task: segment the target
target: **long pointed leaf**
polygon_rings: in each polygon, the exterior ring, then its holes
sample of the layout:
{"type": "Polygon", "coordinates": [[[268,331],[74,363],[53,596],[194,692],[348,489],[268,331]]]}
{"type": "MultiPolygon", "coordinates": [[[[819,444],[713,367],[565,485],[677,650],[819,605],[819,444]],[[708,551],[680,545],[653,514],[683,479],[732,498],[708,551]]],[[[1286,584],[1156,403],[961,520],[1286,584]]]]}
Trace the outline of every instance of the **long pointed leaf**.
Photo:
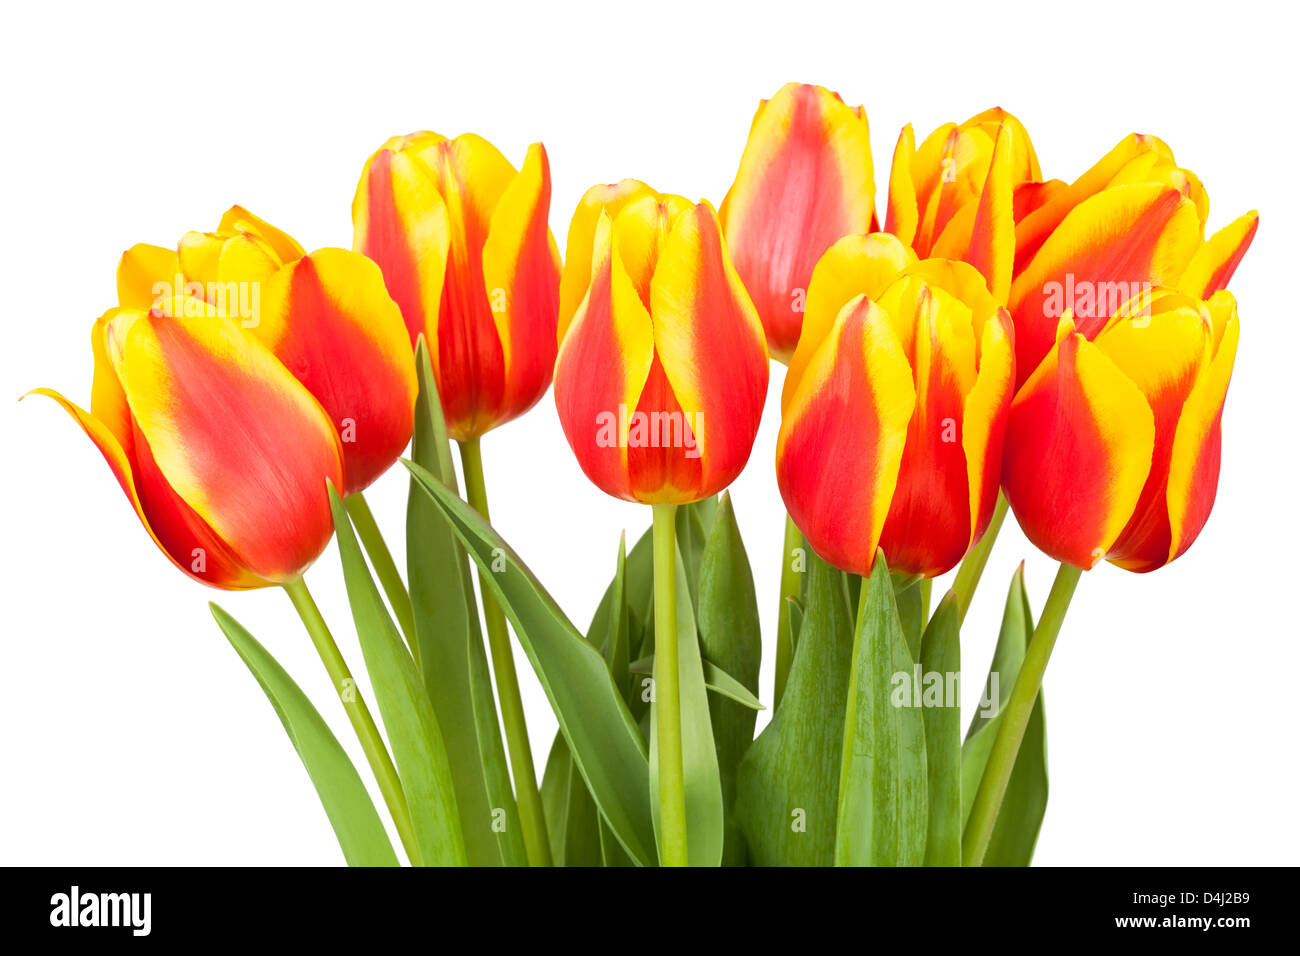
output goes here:
{"type": "Polygon", "coordinates": [[[521,560],[484,520],[428,471],[411,462],[403,462],[421,486],[441,508],[503,608],[550,701],[572,754],[599,808],[630,855],[641,865],[651,865],[657,860],[649,804],[649,767],[643,740],[599,652],[588,644],[521,560]]]}
{"type": "MultiPolygon", "coordinates": [[[[440,510],[412,478],[407,507],[407,572],[416,628],[420,674],[443,733],[469,864],[527,866],[526,851],[511,784],[479,621],[477,600],[464,550],[440,510]]],[[[415,350],[419,384],[411,457],[455,491],[456,479],[445,422],[423,337],[415,350]]]]}
{"type": "Polygon", "coordinates": [[[852,669],[847,696],[835,858],[837,865],[917,866],[924,862],[927,820],[926,752],[920,700],[897,700],[898,674],[912,684],[913,665],[895,603],[894,590],[882,552],[877,553],[872,575],[862,586],[852,669]]]}
{"type": "Polygon", "coordinates": [[[449,762],[438,721],[413,660],[387,610],[372,578],[341,500],[331,486],[330,497],[346,587],[361,648],[393,754],[393,758],[411,814],[416,842],[424,865],[464,865],[467,861],[449,762]]]}
{"type": "Polygon", "coordinates": [[[333,828],[347,863],[351,866],[398,866],[398,861],[380,818],[360,777],[341,745],[305,694],[265,648],[225,610],[213,603],[209,607],[220,628],[266,694],[309,775],[333,828]]]}
{"type": "Polygon", "coordinates": [[[928,805],[929,818],[925,854],[925,866],[961,866],[961,836],[964,819],[961,812],[961,735],[959,681],[960,668],[959,615],[955,595],[950,592],[940,603],[921,640],[921,661],[924,684],[923,715],[927,759],[928,805]],[[937,682],[937,701],[931,694],[937,682]]]}

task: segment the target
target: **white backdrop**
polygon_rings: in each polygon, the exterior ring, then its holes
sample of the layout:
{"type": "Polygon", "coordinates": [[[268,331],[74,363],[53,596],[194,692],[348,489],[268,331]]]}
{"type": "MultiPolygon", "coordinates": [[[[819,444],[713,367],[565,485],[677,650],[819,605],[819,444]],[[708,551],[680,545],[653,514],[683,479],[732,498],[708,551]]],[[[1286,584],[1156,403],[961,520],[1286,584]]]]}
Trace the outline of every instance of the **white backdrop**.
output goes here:
{"type": "MultiPolygon", "coordinates": [[[[1208,185],[1212,229],[1255,207],[1263,226],[1234,282],[1243,336],[1226,412],[1219,503],[1199,542],[1174,566],[1140,577],[1106,566],[1085,576],[1047,674],[1051,798],[1036,861],[1042,864],[1296,863],[1298,857],[1295,681],[1300,662],[1293,606],[1298,545],[1294,397],[1297,384],[1295,55],[1279,4],[1010,4],[674,4],[506,7],[368,2],[342,10],[228,2],[182,12],[176,4],[68,10],[30,3],[8,9],[0,71],[4,95],[2,263],[6,342],[0,353],[4,586],[0,651],[0,862],[60,864],[339,864],[342,859],[307,777],[264,696],[208,616],[215,598],[255,633],[308,691],[368,777],[325,675],[282,592],[222,594],[185,579],[155,550],[93,446],[52,402],[12,399],[40,384],[89,402],[91,321],[113,303],[116,257],[137,240],[171,245],[186,229],[214,229],[223,210],[237,201],[313,247],[351,245],[350,200],[364,159],[390,135],[426,128],[486,135],[518,166],[530,141],[545,140],[555,176],[551,224],[561,245],[575,201],[588,185],[634,175],[661,189],[719,202],[734,174],[756,104],[791,79],[824,84],[868,109],[881,197],[898,128],[912,121],[919,133],[1000,104],[1026,122],[1047,175],[1071,180],[1129,131],[1158,133],[1208,185]]],[[[609,498],[585,480],[564,441],[549,394],[534,411],[483,440],[495,523],[583,629],[612,569],[620,528],[639,535],[650,511],[609,498]]],[[[772,647],[782,515],[772,469],[782,368],[775,365],[768,409],[750,465],[733,489],[772,647]]],[[[964,631],[966,714],[978,696],[1010,573],[1023,556],[1036,611],[1054,571],[1008,521],[964,631]]],[[[332,546],[308,577],[355,670],[362,669],[332,546]]],[[[368,495],[395,549],[400,549],[406,484],[397,468],[368,495]]],[[[538,772],[556,725],[523,655],[519,657],[538,772]]],[[[770,653],[761,686],[770,700],[770,653]]]]}

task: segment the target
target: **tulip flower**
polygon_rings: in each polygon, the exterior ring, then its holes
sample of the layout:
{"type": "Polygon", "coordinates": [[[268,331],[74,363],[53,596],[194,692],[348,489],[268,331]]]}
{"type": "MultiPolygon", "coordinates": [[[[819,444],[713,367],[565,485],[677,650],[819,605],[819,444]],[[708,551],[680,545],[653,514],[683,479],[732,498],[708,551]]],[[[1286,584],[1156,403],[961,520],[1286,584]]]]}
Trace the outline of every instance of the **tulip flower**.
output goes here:
{"type": "Polygon", "coordinates": [[[188,302],[186,310],[116,308],[104,314],[93,326],[94,378],[89,412],[49,389],[35,390],[59,402],[97,446],[154,542],[181,571],[210,586],[234,590],[295,582],[322,551],[334,531],[325,483],[343,484],[340,439],[323,408],[262,343],[202,303],[188,302]]]}
{"type": "Polygon", "coordinates": [[[758,316],[723,245],[716,215],[707,202],[695,206],[679,196],[643,196],[613,213],[602,211],[596,225],[588,289],[568,327],[557,359],[555,396],[562,426],[584,472],[600,488],[613,496],[639,502],[683,504],[713,495],[734,481],[749,457],[761,414],[768,378],[766,349],[758,316]]]}
{"type": "Polygon", "coordinates": [[[541,144],[532,145],[519,172],[488,141],[469,133],[450,140],[429,131],[389,139],[367,162],[353,201],[354,248],[379,264],[391,294],[400,307],[412,344],[425,335],[450,437],[460,441],[471,440],[529,410],[549,388],[555,355],[560,268],[559,252],[547,226],[551,187],[548,159],[541,144]]]}
{"type": "Polygon", "coordinates": [[[186,233],[175,251],[140,243],[123,254],[117,274],[120,305],[146,311],[163,305],[176,296],[186,297],[233,319],[250,334],[260,339],[323,406],[341,437],[345,466],[342,494],[360,492],[391,466],[411,439],[417,382],[400,311],[388,294],[378,267],[356,252],[325,248],[308,255],[294,239],[236,205],[224,215],[215,233],[186,233]]]}
{"type": "Polygon", "coordinates": [[[1091,341],[1068,316],[1061,321],[1053,350],[1017,394],[1010,411],[1003,474],[1006,496],[1028,538],[1045,553],[1081,569],[1090,569],[1104,557],[1125,569],[1144,573],[1163,566],[1185,552],[1205,525],[1214,501],[1219,469],[1222,412],[1238,343],[1236,304],[1230,293],[1220,290],[1204,301],[1173,290],[1157,290],[1117,312],[1091,341]]]}
{"type": "Polygon", "coordinates": [[[938,128],[917,147],[911,125],[904,126],[897,143],[891,168],[885,229],[913,248],[920,257],[936,257],[966,261],[978,268],[996,299],[1003,304],[1009,292],[1015,251],[1014,224],[1027,207],[1043,202],[1060,183],[1042,183],[1038,161],[1027,131],[1016,117],[996,107],[959,124],[949,123],[938,128]]]}
{"type": "Polygon", "coordinates": [[[1159,288],[1177,289],[1202,300],[1225,288],[1255,234],[1259,217],[1250,211],[1205,241],[1208,199],[1200,181],[1191,171],[1178,167],[1168,146],[1154,136],[1135,134],[1127,137],[1073,184],[1059,190],[1017,223],[1015,275],[1008,302],[1016,329],[1017,365],[1022,383],[1052,349],[1059,321],[1068,309],[1078,333],[1091,340],[1126,301],[1159,288]]]}
{"type": "Polygon", "coordinates": [[[1011,319],[990,294],[980,273],[967,263],[938,259],[916,260],[910,249],[888,233],[841,238],[819,264],[810,284],[805,326],[785,384],[776,460],[778,483],[790,515],[814,549],[830,563],[858,574],[868,574],[879,545],[893,571],[932,577],[952,568],[986,529],[996,502],[1006,414],[1015,378],[1011,319]]]}
{"type": "Polygon", "coordinates": [[[834,93],[816,85],[788,83],[772,99],[762,101],[755,115],[735,180],[721,206],[720,219],[735,266],[753,300],[765,329],[769,350],[779,361],[787,362],[798,340],[803,316],[803,301],[814,266],[826,250],[843,235],[865,233],[874,229],[875,187],[867,118],[862,107],[849,107],[834,93]]]}
{"type": "MultiPolygon", "coordinates": [[[[609,495],[653,505],[655,606],[654,727],[660,862],[664,865],[719,865],[722,853],[721,827],[688,838],[682,738],[700,731],[682,724],[678,666],[691,666],[691,657],[678,660],[675,507],[713,495],[732,482],[747,462],[758,428],[768,384],[768,356],[761,322],[723,243],[720,225],[712,206],[626,184],[587,194],[575,215],[574,235],[581,235],[595,213],[591,254],[570,244],[570,268],[588,276],[586,292],[568,324],[555,365],[555,398],[562,426],[584,473],[609,495]]],[[[692,795],[714,809],[722,804],[719,793],[692,795]]]]}

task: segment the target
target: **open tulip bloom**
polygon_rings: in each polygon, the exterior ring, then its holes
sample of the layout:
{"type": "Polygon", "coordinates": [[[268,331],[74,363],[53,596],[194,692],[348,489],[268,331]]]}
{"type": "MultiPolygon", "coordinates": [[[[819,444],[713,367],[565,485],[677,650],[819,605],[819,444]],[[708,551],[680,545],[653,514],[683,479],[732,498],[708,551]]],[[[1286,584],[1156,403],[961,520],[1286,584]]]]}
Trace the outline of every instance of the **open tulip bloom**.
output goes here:
{"type": "MultiPolygon", "coordinates": [[[[1047,805],[1043,674],[1082,574],[1104,563],[1145,574],[1186,553],[1211,516],[1222,452],[1221,423],[1239,337],[1237,299],[1226,288],[1259,227],[1253,211],[1208,234],[1208,191],[1157,137],[1132,134],[1071,183],[1045,177],[1024,124],[999,108],[918,136],[902,129],[878,208],[866,113],[822,87],[790,83],[760,105],[720,211],[629,179],[590,188],[575,205],[562,257],[548,227],[552,186],[547,150],[534,143],[517,170],[487,139],[422,132],[390,139],[364,163],[352,203],[353,248],[306,251],[288,234],[236,205],[211,233],[189,232],[173,247],[132,245],[117,267],[118,303],[92,324],[89,408],[44,388],[94,443],[154,544],[189,578],[226,591],[278,586],[287,592],[328,672],[408,862],[415,865],[1028,865],[1047,805]],[[584,634],[490,524],[479,439],[531,409],[552,385],[558,418],[580,469],[601,492],[652,509],[651,527],[630,549],[620,540],[611,578],[584,634]],[[774,478],[786,508],[770,720],[759,733],[760,603],[728,489],[751,460],[774,358],[784,366],[774,478]],[[1061,564],[1043,609],[1032,613],[1021,568],[1013,574],[984,703],[963,737],[957,686],[962,622],[1009,511],[1035,546],[1061,564]],[[335,538],[377,722],[303,578],[335,538]],[[409,481],[404,569],[388,547],[362,493],[401,460],[409,481]],[[559,722],[538,784],[514,654],[518,642],[559,722]],[[933,580],[955,569],[950,591],[933,603],[933,580]],[[460,445],[464,499],[450,454],[460,445]]],[[[397,865],[400,859],[364,782],[317,707],[252,634],[214,603],[216,622],[269,698],[305,767],[349,865],[397,865]]]]}

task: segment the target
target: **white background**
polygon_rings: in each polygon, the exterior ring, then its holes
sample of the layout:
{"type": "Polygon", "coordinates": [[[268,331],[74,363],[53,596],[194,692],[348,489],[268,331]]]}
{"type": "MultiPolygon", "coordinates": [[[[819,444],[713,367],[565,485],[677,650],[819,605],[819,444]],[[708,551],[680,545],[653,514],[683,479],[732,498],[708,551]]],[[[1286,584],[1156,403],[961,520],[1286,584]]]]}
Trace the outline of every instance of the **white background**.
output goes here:
{"type": "MultiPolygon", "coordinates": [[[[1263,228],[1232,285],[1240,304],[1242,342],[1226,411],[1219,504],[1195,547],[1172,567],[1141,577],[1106,566],[1085,576],[1046,677],[1052,794],[1036,860],[1042,864],[1296,863],[1296,563],[1300,542],[1296,500],[1297,274],[1293,24],[1274,22],[1284,5],[1215,4],[941,5],[922,3],[643,4],[639,8],[414,4],[404,8],[370,0],[338,12],[319,2],[291,10],[269,3],[70,8],[28,3],[7,9],[1,64],[4,207],[0,236],[5,342],[0,351],[4,592],[0,610],[0,862],[55,864],[339,864],[342,859],[307,777],[265,698],[210,619],[206,601],[217,599],[257,635],[306,689],[364,768],[319,662],[280,591],[223,595],[185,579],[155,550],[93,446],[53,403],[16,396],[42,384],[89,402],[89,325],[113,300],[118,254],[138,240],[170,245],[187,229],[213,229],[226,206],[241,202],[310,248],[351,245],[350,201],[364,159],[390,135],[421,129],[485,134],[517,165],[530,141],[545,140],[554,172],[553,228],[561,246],[573,206],[586,186],[634,175],[663,190],[720,201],[734,174],[756,104],[791,79],[824,84],[868,109],[881,197],[898,128],[913,121],[919,134],[999,104],[1028,125],[1046,175],[1071,180],[1131,130],[1160,134],[1209,187],[1211,229],[1258,207],[1263,228]]],[[[585,480],[564,441],[549,393],[534,411],[483,441],[495,523],[583,629],[611,571],[620,528],[639,535],[649,510],[608,498],[585,480]]],[[[732,490],[755,571],[770,649],[782,519],[772,468],[782,367],[774,365],[769,405],[750,465],[732,490]]],[[[1023,557],[1036,610],[1054,571],[1008,521],[964,631],[967,714],[979,691],[1010,572],[1023,557]]],[[[307,576],[355,669],[361,667],[332,546],[307,576]]],[[[406,483],[397,469],[368,496],[399,554],[406,483]]],[[[556,725],[523,655],[519,655],[539,772],[556,725]]],[[[771,660],[764,660],[762,695],[770,700],[771,660]]]]}

